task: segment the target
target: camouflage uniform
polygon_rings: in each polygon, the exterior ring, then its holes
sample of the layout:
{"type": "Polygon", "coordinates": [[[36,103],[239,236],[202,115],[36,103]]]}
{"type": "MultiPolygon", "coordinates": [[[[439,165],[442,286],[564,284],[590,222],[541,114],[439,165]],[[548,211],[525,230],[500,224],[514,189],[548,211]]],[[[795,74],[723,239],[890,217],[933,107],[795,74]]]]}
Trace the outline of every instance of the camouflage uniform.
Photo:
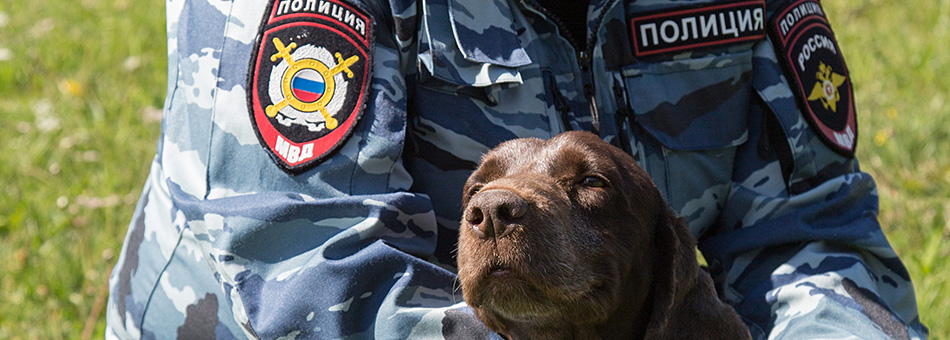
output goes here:
{"type": "MultiPolygon", "coordinates": [[[[632,52],[630,18],[643,13],[665,13],[684,7],[683,2],[670,0],[594,0],[589,8],[587,45],[576,48],[561,34],[557,21],[533,1],[395,0],[354,5],[373,18],[372,76],[361,117],[346,142],[312,169],[292,176],[280,169],[262,147],[248,118],[248,67],[267,5],[265,1],[168,1],[168,93],[158,150],[110,283],[107,338],[381,338],[386,339],[499,338],[482,327],[460,297],[453,265],[462,184],[485,151],[505,140],[520,137],[548,138],[566,130],[591,130],[633,154],[656,182],[672,207],[688,220],[724,300],[736,307],[756,338],[794,339],[815,338],[926,338],[927,330],[919,321],[911,280],[877,223],[878,199],[874,182],[852,158],[832,151],[803,117],[779,62],[772,37],[638,58],[632,52]]],[[[765,16],[770,19],[785,1],[769,1],[765,16]]],[[[311,2],[285,0],[291,8],[311,2]]],[[[666,41],[669,27],[656,26],[666,41]]]]}

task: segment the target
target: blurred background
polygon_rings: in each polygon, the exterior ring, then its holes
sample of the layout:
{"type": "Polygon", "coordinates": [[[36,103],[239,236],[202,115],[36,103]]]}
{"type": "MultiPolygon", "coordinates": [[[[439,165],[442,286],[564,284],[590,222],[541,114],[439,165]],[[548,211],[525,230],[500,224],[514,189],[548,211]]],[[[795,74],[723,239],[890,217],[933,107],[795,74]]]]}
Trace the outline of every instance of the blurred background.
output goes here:
{"type": "MultiPolygon", "coordinates": [[[[133,210],[153,156],[159,132],[166,86],[166,46],[163,2],[122,0],[1,0],[0,5],[0,269],[0,339],[102,339],[108,275],[118,255],[133,210]]],[[[876,177],[881,200],[881,224],[913,277],[922,321],[930,328],[932,339],[950,339],[950,156],[950,0],[837,0],[824,3],[853,77],[859,122],[858,156],[864,170],[876,177]]]]}

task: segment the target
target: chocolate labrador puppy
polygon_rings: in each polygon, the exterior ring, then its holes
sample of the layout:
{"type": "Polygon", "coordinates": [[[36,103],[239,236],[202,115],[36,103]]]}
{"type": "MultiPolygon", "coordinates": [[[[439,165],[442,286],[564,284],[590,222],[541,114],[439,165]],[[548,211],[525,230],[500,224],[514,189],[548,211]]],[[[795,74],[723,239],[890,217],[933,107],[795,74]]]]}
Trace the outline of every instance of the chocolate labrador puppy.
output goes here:
{"type": "Polygon", "coordinates": [[[655,185],[632,157],[588,132],[567,132],[547,141],[539,139],[521,139],[505,142],[484,156],[481,164],[465,184],[458,256],[459,276],[465,300],[490,329],[510,339],[749,339],[749,331],[732,309],[717,298],[711,278],[698,266],[694,248],[695,242],[684,222],[674,217],[655,185]]]}

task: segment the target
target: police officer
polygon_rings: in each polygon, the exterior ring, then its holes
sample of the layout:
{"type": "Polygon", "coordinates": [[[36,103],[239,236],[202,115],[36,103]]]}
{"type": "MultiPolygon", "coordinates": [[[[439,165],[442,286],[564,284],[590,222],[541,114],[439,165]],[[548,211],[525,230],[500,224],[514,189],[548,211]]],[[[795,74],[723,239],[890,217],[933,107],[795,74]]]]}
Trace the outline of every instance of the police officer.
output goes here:
{"type": "Polygon", "coordinates": [[[818,0],[733,1],[603,0],[572,4],[533,0],[365,0],[175,1],[167,1],[169,84],[159,147],[110,283],[107,338],[497,338],[476,320],[456,290],[452,253],[456,241],[462,184],[485,151],[505,140],[521,137],[548,138],[566,130],[588,130],[632,154],[654,179],[672,208],[688,221],[723,299],[738,310],[755,338],[925,338],[927,333],[918,318],[910,277],[885,238],[876,219],[878,204],[874,182],[853,159],[858,129],[848,68],[818,0]]]}

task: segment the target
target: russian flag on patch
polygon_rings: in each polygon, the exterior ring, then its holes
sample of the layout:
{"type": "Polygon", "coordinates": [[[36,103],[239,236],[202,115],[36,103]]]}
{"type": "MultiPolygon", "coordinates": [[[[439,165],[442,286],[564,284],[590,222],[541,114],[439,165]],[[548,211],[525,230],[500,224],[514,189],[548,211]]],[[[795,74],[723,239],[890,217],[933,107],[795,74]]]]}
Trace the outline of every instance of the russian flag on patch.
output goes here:
{"type": "Polygon", "coordinates": [[[295,74],[291,83],[293,94],[300,101],[308,103],[315,102],[321,98],[325,91],[325,81],[322,75],[317,70],[308,68],[300,71],[295,74]]]}
{"type": "Polygon", "coordinates": [[[321,0],[320,6],[297,6],[298,0],[291,6],[287,0],[267,0],[267,10],[263,17],[265,22],[259,25],[249,66],[246,86],[249,117],[260,145],[280,169],[293,176],[312,169],[334,155],[352,136],[369,99],[372,77],[375,18],[362,6],[350,0],[321,0]]]}

